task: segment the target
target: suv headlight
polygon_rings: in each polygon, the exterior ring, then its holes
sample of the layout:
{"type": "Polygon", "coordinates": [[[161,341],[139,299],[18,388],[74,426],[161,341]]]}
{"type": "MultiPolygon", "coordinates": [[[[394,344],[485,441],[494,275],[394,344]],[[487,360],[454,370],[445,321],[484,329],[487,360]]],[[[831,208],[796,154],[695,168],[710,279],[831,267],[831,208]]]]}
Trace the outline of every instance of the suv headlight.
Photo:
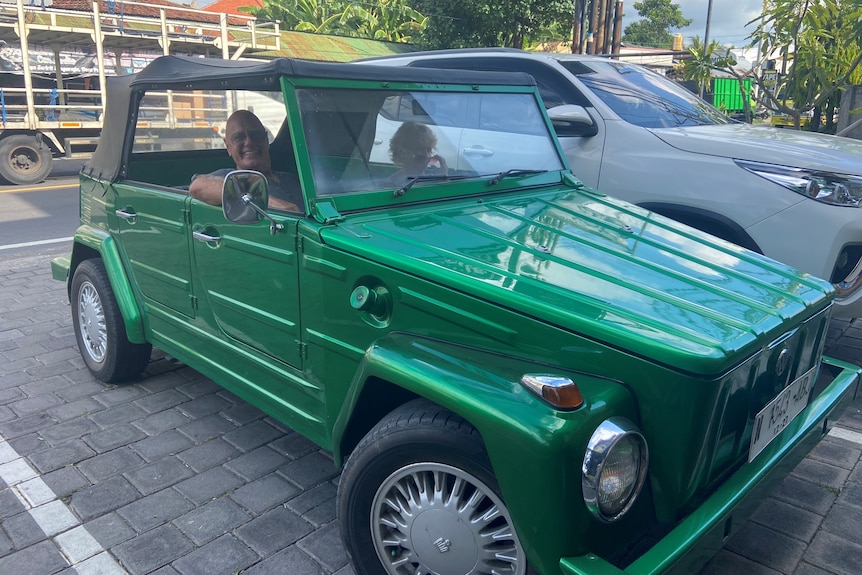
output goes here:
{"type": "Polygon", "coordinates": [[[610,523],[622,517],[630,508],[636,499],[644,483],[648,464],[648,450],[646,440],[633,423],[622,417],[613,417],[601,423],[591,436],[583,461],[582,472],[582,487],[584,500],[590,512],[601,521],[610,523]]]}
{"type": "Polygon", "coordinates": [[[859,207],[862,196],[862,176],[841,174],[784,166],[739,160],[734,160],[737,165],[746,170],[800,194],[825,203],[841,206],[859,207]]]}

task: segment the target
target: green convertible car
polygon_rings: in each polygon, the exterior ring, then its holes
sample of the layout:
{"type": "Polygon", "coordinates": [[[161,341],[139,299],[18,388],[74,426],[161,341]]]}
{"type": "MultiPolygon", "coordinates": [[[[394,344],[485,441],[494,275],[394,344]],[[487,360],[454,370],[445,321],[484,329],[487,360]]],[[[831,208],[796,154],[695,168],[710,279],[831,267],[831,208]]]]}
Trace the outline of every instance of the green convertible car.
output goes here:
{"type": "Polygon", "coordinates": [[[109,382],[139,378],[155,345],[329,450],[343,469],[338,490],[338,519],[352,566],[358,575],[550,575],[694,573],[744,521],[767,491],[824,436],[858,387],[859,368],[822,356],[833,297],[831,284],[586,187],[569,171],[532,77],[522,74],[327,64],[282,59],[261,63],[164,56],[137,74],[111,79],[101,144],[80,175],[80,224],[70,256],[53,260],[53,276],[68,285],[75,332],[83,358],[96,379],[109,382]],[[272,171],[235,170],[229,143],[267,143],[272,171]],[[192,197],[188,187],[196,173],[219,176],[221,206],[192,197]],[[226,137],[228,116],[240,109],[253,111],[264,129],[226,137]],[[274,177],[294,200],[276,205],[274,177]]]}

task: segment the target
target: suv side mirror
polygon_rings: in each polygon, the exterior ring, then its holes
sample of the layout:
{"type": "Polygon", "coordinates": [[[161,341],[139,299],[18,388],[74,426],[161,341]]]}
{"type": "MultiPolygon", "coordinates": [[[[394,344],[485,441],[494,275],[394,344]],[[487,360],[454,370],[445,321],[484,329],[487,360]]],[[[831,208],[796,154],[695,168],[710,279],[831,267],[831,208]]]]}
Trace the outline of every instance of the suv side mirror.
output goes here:
{"type": "Polygon", "coordinates": [[[268,206],[268,182],[262,173],[251,170],[236,170],[227,174],[224,181],[222,193],[222,203],[224,216],[229,221],[235,223],[256,223],[265,218],[271,222],[270,230],[272,235],[283,229],[283,225],[278,223],[265,211],[268,206]]]}
{"type": "Polygon", "coordinates": [[[587,110],[582,106],[571,104],[564,105],[553,107],[547,110],[553,126],[558,137],[586,136],[589,137],[598,134],[598,128],[587,110]]]}

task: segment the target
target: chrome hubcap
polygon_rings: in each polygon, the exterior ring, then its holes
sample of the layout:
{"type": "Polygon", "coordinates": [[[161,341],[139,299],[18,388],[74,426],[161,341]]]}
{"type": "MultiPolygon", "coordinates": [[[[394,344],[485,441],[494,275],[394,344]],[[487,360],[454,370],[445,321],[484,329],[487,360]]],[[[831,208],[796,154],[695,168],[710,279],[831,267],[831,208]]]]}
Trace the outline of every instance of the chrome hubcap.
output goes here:
{"type": "Polygon", "coordinates": [[[452,466],[436,463],[417,463],[399,469],[385,480],[375,495],[372,505],[372,536],[376,552],[389,575],[524,575],[526,568],[524,554],[513,528],[507,509],[490,488],[471,474],[452,466]]]}
{"type": "Polygon", "coordinates": [[[84,348],[89,356],[96,362],[100,363],[105,359],[107,339],[104,310],[98,292],[90,282],[84,282],[81,286],[78,297],[78,322],[84,348]]]}

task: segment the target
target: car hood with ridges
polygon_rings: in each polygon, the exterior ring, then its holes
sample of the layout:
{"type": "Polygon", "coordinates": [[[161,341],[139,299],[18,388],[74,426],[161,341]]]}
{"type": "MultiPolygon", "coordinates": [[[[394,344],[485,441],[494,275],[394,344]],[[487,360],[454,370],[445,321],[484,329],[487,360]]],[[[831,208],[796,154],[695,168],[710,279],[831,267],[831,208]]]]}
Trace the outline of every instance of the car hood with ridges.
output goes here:
{"type": "Polygon", "coordinates": [[[556,190],[421,205],[347,216],[342,224],[323,228],[320,235],[327,244],[438,283],[655,361],[693,374],[712,375],[723,373],[758,350],[758,338],[766,334],[776,335],[830,304],[832,291],[830,284],[764,257],[626,203],[590,191],[556,190]]]}

